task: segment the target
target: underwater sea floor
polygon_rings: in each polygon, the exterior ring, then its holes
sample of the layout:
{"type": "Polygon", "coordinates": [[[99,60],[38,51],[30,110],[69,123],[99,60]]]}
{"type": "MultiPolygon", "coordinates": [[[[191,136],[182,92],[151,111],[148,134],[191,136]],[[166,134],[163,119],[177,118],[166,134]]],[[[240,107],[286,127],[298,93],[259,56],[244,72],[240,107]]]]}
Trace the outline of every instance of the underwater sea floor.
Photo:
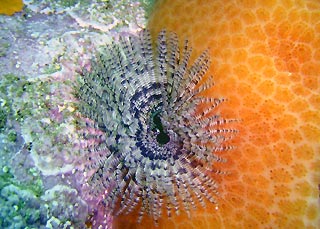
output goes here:
{"type": "Polygon", "coordinates": [[[137,33],[145,24],[145,8],[138,2],[127,0],[120,1],[86,0],[33,1],[29,0],[24,2],[23,10],[11,16],[0,15],[0,159],[0,228],[85,228],[92,227],[92,221],[98,222],[106,228],[110,227],[112,220],[111,216],[106,215],[102,216],[96,215],[91,207],[94,200],[86,199],[82,188],[81,177],[76,167],[81,164],[76,123],[74,116],[75,109],[72,96],[72,86],[78,71],[85,66],[95,53],[97,48],[122,35],[137,33]]]}

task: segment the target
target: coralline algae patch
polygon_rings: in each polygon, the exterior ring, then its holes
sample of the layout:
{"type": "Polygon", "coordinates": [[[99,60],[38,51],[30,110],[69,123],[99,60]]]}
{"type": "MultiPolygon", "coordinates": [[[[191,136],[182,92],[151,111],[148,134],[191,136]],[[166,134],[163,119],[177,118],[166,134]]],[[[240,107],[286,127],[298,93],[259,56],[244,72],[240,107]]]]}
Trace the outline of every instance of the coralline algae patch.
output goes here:
{"type": "MultiPolygon", "coordinates": [[[[230,172],[229,176],[218,176],[220,197],[218,198],[219,208],[209,207],[191,212],[190,219],[183,213],[170,219],[163,218],[159,222],[159,228],[319,228],[319,185],[320,115],[320,79],[320,1],[189,1],[177,0],[173,1],[158,1],[150,20],[149,27],[154,37],[164,28],[177,33],[180,38],[188,38],[193,48],[193,58],[208,47],[212,63],[209,72],[214,77],[215,85],[210,92],[214,96],[221,96],[228,99],[221,110],[223,117],[239,117],[239,135],[231,141],[238,147],[231,151],[220,152],[222,156],[228,159],[227,163],[219,165],[219,169],[230,172]]],[[[133,228],[130,217],[120,217],[116,224],[116,228],[133,228]]],[[[153,227],[152,222],[145,220],[137,228],[153,227]]]]}

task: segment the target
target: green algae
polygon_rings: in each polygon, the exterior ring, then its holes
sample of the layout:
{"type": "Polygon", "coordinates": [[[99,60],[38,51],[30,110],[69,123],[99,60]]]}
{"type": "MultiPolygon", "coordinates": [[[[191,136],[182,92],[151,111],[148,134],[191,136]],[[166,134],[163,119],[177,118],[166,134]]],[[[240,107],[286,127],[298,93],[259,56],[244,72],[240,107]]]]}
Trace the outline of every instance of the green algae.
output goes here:
{"type": "Polygon", "coordinates": [[[6,129],[3,133],[7,142],[15,142],[18,134],[12,127],[12,123],[19,123],[20,128],[19,133],[22,137],[26,145],[32,145],[29,150],[37,168],[46,174],[51,173],[58,173],[71,168],[71,165],[65,167],[65,162],[74,157],[73,145],[77,135],[74,131],[73,125],[71,121],[74,119],[74,109],[71,102],[62,98],[64,93],[68,94],[67,88],[71,88],[69,80],[56,81],[49,78],[44,78],[31,79],[24,76],[17,76],[13,74],[7,74],[2,76],[3,80],[0,82],[1,114],[0,112],[2,129],[6,129]],[[65,156],[61,157],[62,153],[65,156]]]}
{"type": "Polygon", "coordinates": [[[9,142],[16,142],[17,138],[17,134],[15,130],[10,130],[8,133],[7,137],[9,142]]]}
{"type": "Polygon", "coordinates": [[[3,107],[0,107],[0,131],[1,133],[4,129],[6,125],[7,121],[7,115],[8,115],[6,111],[3,107]]]}
{"type": "Polygon", "coordinates": [[[28,190],[32,192],[36,197],[40,197],[44,192],[43,183],[40,174],[39,170],[36,169],[38,168],[30,168],[28,172],[32,173],[33,179],[27,182],[21,182],[15,178],[14,174],[11,172],[11,168],[7,166],[3,166],[2,173],[0,173],[0,190],[9,185],[13,185],[22,190],[28,190]]]}
{"type": "Polygon", "coordinates": [[[152,12],[156,2],[156,0],[140,0],[140,2],[142,6],[145,11],[145,15],[147,19],[149,18],[152,12]]]}
{"type": "Polygon", "coordinates": [[[0,127],[4,128],[3,127],[5,119],[12,119],[20,122],[24,121],[25,118],[29,116],[35,115],[42,110],[47,108],[46,107],[44,96],[49,92],[49,86],[43,82],[39,81],[30,81],[24,76],[17,76],[13,74],[7,74],[0,77],[3,79],[0,83],[0,96],[2,100],[1,102],[0,121],[1,122],[0,127]]]}

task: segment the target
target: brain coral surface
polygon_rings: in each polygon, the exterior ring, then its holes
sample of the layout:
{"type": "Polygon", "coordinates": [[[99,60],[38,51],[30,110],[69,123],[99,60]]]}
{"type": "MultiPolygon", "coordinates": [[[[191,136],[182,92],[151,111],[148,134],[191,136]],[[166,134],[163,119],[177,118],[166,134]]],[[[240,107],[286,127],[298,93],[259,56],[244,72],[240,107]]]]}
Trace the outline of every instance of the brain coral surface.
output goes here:
{"type": "MultiPolygon", "coordinates": [[[[214,77],[215,85],[209,93],[214,97],[223,97],[229,99],[220,110],[224,117],[229,118],[238,117],[241,121],[237,127],[240,133],[232,140],[235,150],[221,152],[221,156],[227,159],[227,163],[218,164],[220,170],[229,172],[228,175],[214,177],[219,183],[218,207],[209,204],[204,208],[196,208],[189,216],[183,212],[178,216],[174,215],[170,218],[163,217],[159,221],[159,228],[319,228],[319,194],[320,108],[320,1],[263,0],[249,1],[241,0],[213,1],[194,0],[190,1],[176,0],[172,1],[160,0],[156,4],[148,26],[154,37],[164,28],[178,34],[182,46],[183,39],[187,38],[193,48],[192,58],[197,57],[204,49],[209,49],[211,65],[208,73],[214,77]]],[[[115,223],[115,228],[154,228],[152,219],[144,218],[141,225],[136,225],[135,214],[119,217],[115,223]]]]}

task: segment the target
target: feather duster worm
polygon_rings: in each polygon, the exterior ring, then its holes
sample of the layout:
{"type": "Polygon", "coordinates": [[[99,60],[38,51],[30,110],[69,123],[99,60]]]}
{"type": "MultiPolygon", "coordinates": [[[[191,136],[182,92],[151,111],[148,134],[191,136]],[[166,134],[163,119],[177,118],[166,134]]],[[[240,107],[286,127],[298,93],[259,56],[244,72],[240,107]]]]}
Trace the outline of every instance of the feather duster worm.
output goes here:
{"type": "MultiPolygon", "coordinates": [[[[233,148],[226,143],[237,131],[227,126],[235,119],[225,119],[218,114],[217,107],[225,100],[221,98],[206,97],[204,92],[213,86],[212,79],[202,83],[199,87],[199,82],[203,79],[209,66],[208,51],[203,52],[190,66],[189,60],[191,53],[191,48],[186,40],[181,51],[178,45],[178,37],[173,33],[168,33],[161,31],[158,37],[156,53],[153,52],[150,34],[146,31],[141,31],[138,36],[122,37],[118,43],[113,42],[104,49],[91,64],[91,70],[83,72],[80,78],[76,96],[79,101],[79,110],[81,114],[94,122],[94,127],[100,131],[99,143],[87,149],[86,171],[93,171],[88,181],[93,193],[99,196],[106,195],[102,201],[106,208],[111,210],[114,214],[129,213],[138,208],[139,222],[144,214],[148,214],[156,222],[164,212],[170,216],[172,212],[179,213],[180,209],[187,212],[198,205],[205,205],[207,200],[216,204],[217,184],[211,175],[215,173],[224,173],[215,168],[216,163],[225,161],[218,153],[233,148]]],[[[90,139],[87,134],[85,138],[90,139]]]]}

